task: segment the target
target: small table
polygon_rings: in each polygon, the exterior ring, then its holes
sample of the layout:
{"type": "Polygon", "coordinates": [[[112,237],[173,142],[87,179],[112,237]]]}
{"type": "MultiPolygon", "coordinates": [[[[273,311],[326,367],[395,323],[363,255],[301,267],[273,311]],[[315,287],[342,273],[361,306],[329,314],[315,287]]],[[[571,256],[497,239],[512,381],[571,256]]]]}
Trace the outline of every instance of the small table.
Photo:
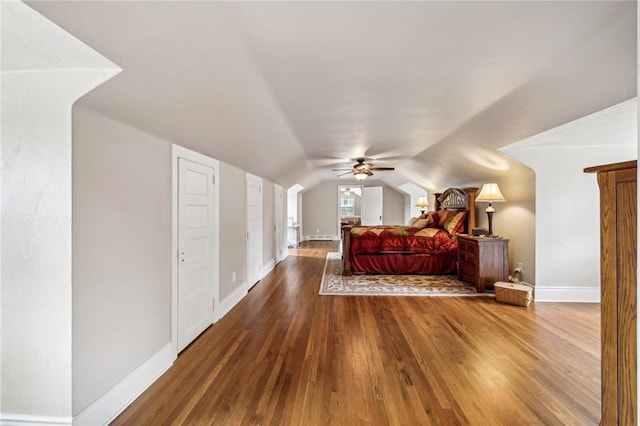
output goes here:
{"type": "Polygon", "coordinates": [[[458,235],[458,279],[469,282],[475,285],[478,292],[484,292],[486,288],[492,288],[496,281],[506,281],[508,277],[508,244],[509,240],[496,237],[477,237],[466,235],[458,235]]]}

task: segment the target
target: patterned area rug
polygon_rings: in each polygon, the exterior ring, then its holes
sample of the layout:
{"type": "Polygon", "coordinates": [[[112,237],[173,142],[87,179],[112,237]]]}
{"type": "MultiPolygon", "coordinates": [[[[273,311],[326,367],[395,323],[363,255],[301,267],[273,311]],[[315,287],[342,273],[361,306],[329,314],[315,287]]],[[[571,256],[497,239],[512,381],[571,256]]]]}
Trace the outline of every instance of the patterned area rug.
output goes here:
{"type": "Polygon", "coordinates": [[[475,287],[457,280],[455,276],[419,275],[364,275],[342,276],[342,261],[340,253],[330,252],[327,256],[319,295],[357,295],[380,296],[492,296],[494,294],[478,293],[475,287]]]}

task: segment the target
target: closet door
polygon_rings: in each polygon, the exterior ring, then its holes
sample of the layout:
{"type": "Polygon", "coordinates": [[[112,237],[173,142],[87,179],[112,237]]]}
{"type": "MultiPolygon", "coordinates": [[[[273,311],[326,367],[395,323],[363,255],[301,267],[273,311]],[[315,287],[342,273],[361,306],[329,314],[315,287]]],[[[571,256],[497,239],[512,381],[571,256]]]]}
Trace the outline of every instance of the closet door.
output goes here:
{"type": "Polygon", "coordinates": [[[261,278],[262,270],[262,179],[256,176],[247,173],[246,182],[247,186],[246,199],[247,212],[246,210],[247,235],[246,238],[247,244],[246,248],[247,252],[247,290],[251,289],[261,278]]]}
{"type": "Polygon", "coordinates": [[[368,226],[383,224],[383,187],[363,187],[362,208],[362,224],[368,226]]]}
{"type": "Polygon", "coordinates": [[[178,258],[178,328],[177,332],[178,352],[182,350],[213,323],[215,301],[213,296],[217,293],[214,275],[219,271],[214,271],[214,239],[214,208],[215,172],[213,168],[180,158],[178,162],[178,258]]]}

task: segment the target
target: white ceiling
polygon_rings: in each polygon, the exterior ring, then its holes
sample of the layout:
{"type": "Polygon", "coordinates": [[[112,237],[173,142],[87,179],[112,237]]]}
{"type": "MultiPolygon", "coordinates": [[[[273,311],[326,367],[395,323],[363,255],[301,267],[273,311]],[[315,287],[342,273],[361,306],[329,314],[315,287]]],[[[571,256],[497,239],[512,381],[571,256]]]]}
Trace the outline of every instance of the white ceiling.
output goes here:
{"type": "Polygon", "coordinates": [[[143,2],[47,1],[28,4],[124,69],[122,73],[81,100],[80,104],[288,187],[296,182],[308,187],[338,174],[329,170],[357,156],[373,157],[375,166],[396,166],[397,171],[375,173],[394,187],[410,181],[429,189],[492,179],[522,166],[496,149],[636,96],[636,2],[527,2],[143,2]]]}

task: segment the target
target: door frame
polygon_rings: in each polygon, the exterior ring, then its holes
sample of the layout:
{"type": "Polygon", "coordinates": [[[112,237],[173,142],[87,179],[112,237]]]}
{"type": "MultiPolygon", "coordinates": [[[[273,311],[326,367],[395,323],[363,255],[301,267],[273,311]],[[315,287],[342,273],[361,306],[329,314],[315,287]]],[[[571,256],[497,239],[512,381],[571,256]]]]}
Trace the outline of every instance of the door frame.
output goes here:
{"type": "Polygon", "coordinates": [[[178,343],[177,339],[178,333],[178,271],[178,160],[183,159],[212,168],[214,172],[213,211],[213,283],[213,295],[215,302],[213,316],[214,323],[220,319],[219,309],[215,309],[219,304],[219,261],[220,229],[219,223],[220,213],[220,161],[172,143],[172,249],[171,256],[172,260],[171,295],[171,344],[174,357],[178,356],[178,343]]]}
{"type": "Polygon", "coordinates": [[[287,227],[285,217],[286,206],[284,194],[284,188],[278,184],[274,184],[274,225],[276,251],[275,254],[275,263],[277,264],[286,258],[288,254],[287,248],[288,244],[284,244],[287,240],[286,235],[287,227]],[[278,247],[278,238],[280,243],[278,247]],[[276,214],[280,212],[280,215],[276,214]]]}

